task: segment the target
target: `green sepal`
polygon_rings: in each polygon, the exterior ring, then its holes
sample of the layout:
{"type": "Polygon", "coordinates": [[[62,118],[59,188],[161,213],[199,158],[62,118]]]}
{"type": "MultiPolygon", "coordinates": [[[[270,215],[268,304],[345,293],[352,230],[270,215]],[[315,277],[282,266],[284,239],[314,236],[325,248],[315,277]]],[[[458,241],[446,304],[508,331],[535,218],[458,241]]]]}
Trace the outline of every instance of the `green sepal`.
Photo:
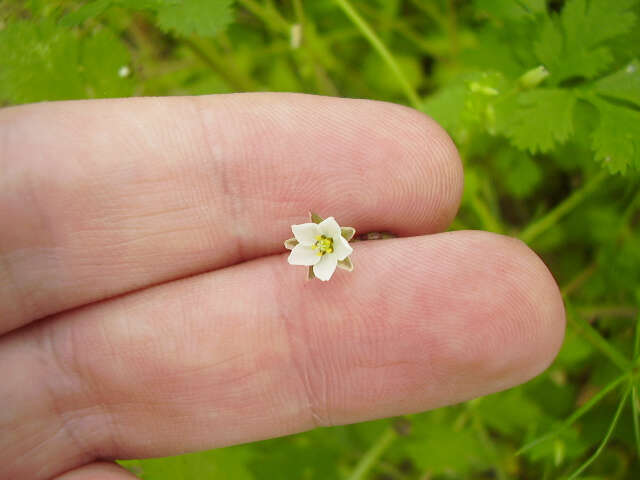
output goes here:
{"type": "Polygon", "coordinates": [[[284,242],[284,246],[289,250],[291,250],[299,243],[297,239],[295,238],[290,238],[284,242]]]}
{"type": "Polygon", "coordinates": [[[307,278],[308,280],[312,280],[312,279],[316,278],[314,272],[313,273],[313,268],[314,267],[310,266],[308,268],[308,274],[307,278]]]}
{"type": "Polygon", "coordinates": [[[346,257],[344,260],[338,261],[337,267],[341,268],[350,272],[353,271],[354,266],[350,258],[351,257],[346,257]]]}
{"type": "Polygon", "coordinates": [[[324,219],[315,213],[313,212],[309,212],[310,214],[310,218],[312,222],[317,224],[321,223],[324,219]]]}
{"type": "Polygon", "coordinates": [[[341,227],[341,234],[344,239],[348,241],[350,241],[354,236],[356,231],[355,228],[351,227],[341,227]]]}

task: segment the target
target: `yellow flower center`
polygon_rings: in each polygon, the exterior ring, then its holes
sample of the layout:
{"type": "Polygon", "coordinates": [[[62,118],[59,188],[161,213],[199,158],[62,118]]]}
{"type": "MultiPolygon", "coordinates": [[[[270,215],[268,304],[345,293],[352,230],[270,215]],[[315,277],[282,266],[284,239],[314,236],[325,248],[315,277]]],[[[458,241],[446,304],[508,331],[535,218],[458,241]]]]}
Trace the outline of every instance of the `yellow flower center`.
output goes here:
{"type": "Polygon", "coordinates": [[[327,253],[333,253],[333,238],[327,237],[322,235],[316,237],[316,243],[312,247],[313,250],[317,249],[317,255],[322,256],[327,253]]]}

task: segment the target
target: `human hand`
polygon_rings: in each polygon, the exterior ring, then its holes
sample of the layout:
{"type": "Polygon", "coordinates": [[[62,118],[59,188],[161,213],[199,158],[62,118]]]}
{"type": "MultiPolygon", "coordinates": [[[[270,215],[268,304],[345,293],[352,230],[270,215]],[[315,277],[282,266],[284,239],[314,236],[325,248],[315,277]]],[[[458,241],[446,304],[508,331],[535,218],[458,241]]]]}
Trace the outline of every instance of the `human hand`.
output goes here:
{"type": "Polygon", "coordinates": [[[49,103],[0,110],[0,431],[0,479],[127,479],[132,475],[103,459],[161,456],[283,435],[323,425],[342,424],[430,409],[507,388],[533,377],[549,364],[562,344],[565,313],[556,283],[540,259],[520,241],[485,232],[465,231],[442,233],[456,213],[462,189],[462,167],[452,142],[432,120],[408,108],[378,102],[283,94],[242,94],[187,98],[153,98],[49,103]],[[305,281],[305,268],[288,266],[282,242],[291,236],[290,225],[306,222],[308,209],[363,231],[391,231],[403,238],[354,244],[354,273],[337,272],[329,282],[305,281]]]}

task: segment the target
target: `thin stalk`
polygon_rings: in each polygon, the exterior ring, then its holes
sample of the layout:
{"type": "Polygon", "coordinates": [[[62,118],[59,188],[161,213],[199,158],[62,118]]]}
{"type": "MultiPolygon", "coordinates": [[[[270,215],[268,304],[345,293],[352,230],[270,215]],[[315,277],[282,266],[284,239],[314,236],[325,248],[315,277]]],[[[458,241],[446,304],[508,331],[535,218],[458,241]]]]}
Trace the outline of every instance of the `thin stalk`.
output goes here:
{"type": "Polygon", "coordinates": [[[257,86],[252,79],[244,75],[233,67],[231,63],[224,60],[218,54],[211,51],[210,49],[206,51],[204,47],[195,39],[183,39],[182,42],[199,58],[215,72],[223,78],[234,90],[247,91],[252,91],[257,90],[257,86]]]}
{"type": "Polygon", "coordinates": [[[634,433],[637,451],[638,458],[640,458],[640,422],[638,408],[638,393],[637,386],[633,384],[631,399],[633,419],[634,429],[634,433]]]}
{"type": "Polygon", "coordinates": [[[397,438],[397,434],[392,427],[388,427],[361,459],[349,476],[347,480],[363,480],[367,474],[375,465],[377,461],[393,442],[397,438]]]}
{"type": "Polygon", "coordinates": [[[484,424],[482,422],[474,410],[473,415],[473,425],[486,451],[491,458],[493,469],[498,480],[506,480],[508,477],[499,462],[499,457],[494,444],[491,439],[484,424]]]}
{"type": "Polygon", "coordinates": [[[403,89],[411,105],[416,109],[420,109],[422,104],[416,91],[410,84],[402,70],[400,68],[395,59],[389,50],[368,24],[362,17],[353,7],[348,0],[333,0],[339,6],[381,57],[396,77],[399,83],[403,89]]]}
{"type": "Polygon", "coordinates": [[[457,15],[456,8],[454,0],[448,0],[447,4],[448,22],[447,21],[448,28],[447,28],[449,36],[450,42],[450,53],[452,58],[454,59],[457,57],[459,50],[459,44],[457,28],[457,15]]]}
{"type": "Polygon", "coordinates": [[[471,207],[480,220],[482,229],[496,233],[503,233],[503,229],[499,220],[494,216],[489,207],[478,195],[474,195],[471,199],[471,207]]]}
{"type": "Polygon", "coordinates": [[[592,262],[592,263],[570,280],[565,286],[561,288],[561,292],[563,296],[569,296],[583,285],[595,272],[597,268],[597,262],[592,262]]]}
{"type": "Polygon", "coordinates": [[[238,0],[238,3],[269,26],[272,30],[280,32],[288,36],[290,32],[290,24],[277,11],[265,7],[254,0],[238,0]]]}
{"type": "Polygon", "coordinates": [[[631,317],[635,317],[638,313],[638,308],[632,305],[603,305],[601,306],[597,305],[593,306],[589,305],[575,307],[580,313],[580,314],[589,319],[601,316],[631,317]]]}
{"type": "Polygon", "coordinates": [[[594,454],[575,471],[567,480],[573,480],[579,477],[580,474],[594,462],[604,449],[613,433],[623,410],[624,405],[631,389],[632,388],[628,387],[620,402],[607,432],[594,454]]]}
{"type": "Polygon", "coordinates": [[[570,416],[564,420],[561,426],[546,434],[533,440],[522,447],[515,454],[519,455],[542,443],[547,441],[555,437],[571,426],[572,424],[585,414],[598,403],[610,392],[628,378],[628,375],[622,375],[607,385],[606,385],[570,416]]]}
{"type": "Polygon", "coordinates": [[[600,333],[584,320],[568,301],[565,302],[567,313],[567,320],[578,332],[583,334],[584,338],[588,341],[624,372],[628,372],[632,368],[632,363],[620,352],[602,337],[600,333]]]}
{"type": "Polygon", "coordinates": [[[553,226],[563,217],[573,210],[579,204],[585,200],[610,174],[605,170],[602,170],[580,188],[574,192],[540,219],[531,223],[520,233],[519,238],[526,243],[530,243],[543,233],[553,226]]]}
{"type": "Polygon", "coordinates": [[[638,313],[638,318],[636,319],[635,332],[634,344],[633,357],[634,362],[638,360],[638,356],[640,353],[640,313],[638,313]]]}

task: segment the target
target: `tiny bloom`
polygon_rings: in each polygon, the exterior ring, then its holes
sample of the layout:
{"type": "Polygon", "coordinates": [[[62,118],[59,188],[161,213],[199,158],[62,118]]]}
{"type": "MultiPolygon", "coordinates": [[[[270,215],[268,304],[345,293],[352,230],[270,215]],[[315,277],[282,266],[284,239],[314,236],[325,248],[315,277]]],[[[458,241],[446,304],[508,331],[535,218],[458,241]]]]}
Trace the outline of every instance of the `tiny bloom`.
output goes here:
{"type": "Polygon", "coordinates": [[[354,268],[349,257],[353,250],[348,241],[354,236],[355,229],[348,227],[340,227],[334,218],[330,217],[324,220],[312,213],[313,222],[291,226],[295,238],[286,241],[285,246],[292,250],[288,258],[288,263],[294,265],[301,265],[310,267],[309,277],[315,276],[323,281],[329,280],[338,266],[349,271],[354,268]]]}

